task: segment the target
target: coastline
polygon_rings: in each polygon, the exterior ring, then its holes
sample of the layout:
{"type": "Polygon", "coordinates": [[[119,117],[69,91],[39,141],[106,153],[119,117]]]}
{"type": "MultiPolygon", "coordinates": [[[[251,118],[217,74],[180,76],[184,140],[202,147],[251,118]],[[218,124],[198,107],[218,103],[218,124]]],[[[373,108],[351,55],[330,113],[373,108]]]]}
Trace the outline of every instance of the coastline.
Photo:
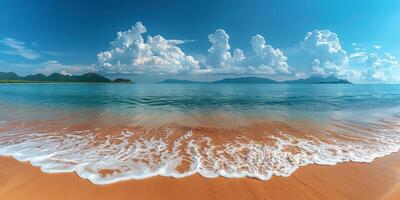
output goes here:
{"type": "Polygon", "coordinates": [[[400,153],[394,153],[384,157],[375,159],[372,163],[355,163],[351,162],[343,163],[333,166],[311,165],[302,167],[289,177],[274,177],[267,181],[248,178],[204,178],[197,174],[179,179],[158,176],[142,180],[130,180],[107,185],[95,185],[86,180],[80,178],[74,173],[48,174],[41,172],[39,168],[31,166],[28,162],[20,162],[10,157],[0,157],[0,199],[39,199],[43,200],[50,199],[130,199],[134,197],[138,199],[162,199],[166,197],[170,199],[390,199],[400,199],[400,153]]]}
{"type": "MultiPolygon", "coordinates": [[[[254,105],[261,105],[269,95],[259,96],[260,92],[255,93],[255,97],[230,96],[232,87],[223,97],[208,97],[205,102],[193,105],[188,103],[201,99],[202,89],[197,90],[199,95],[186,95],[186,91],[171,98],[171,91],[154,92],[151,87],[147,90],[93,90],[85,86],[78,90],[72,87],[47,88],[44,96],[39,95],[44,90],[33,90],[25,96],[10,92],[13,88],[3,87],[5,102],[0,108],[5,114],[0,121],[0,154],[30,161],[36,166],[42,166],[43,171],[27,162],[19,162],[10,157],[0,157],[0,199],[160,199],[376,199],[400,199],[400,152],[380,158],[376,157],[399,151],[400,137],[398,133],[398,108],[380,108],[367,112],[355,112],[347,106],[355,106],[352,102],[339,104],[346,108],[343,112],[335,111],[324,117],[318,109],[312,119],[286,117],[291,113],[286,106],[311,97],[293,95],[282,103],[278,115],[270,113],[275,118],[261,117],[256,114],[254,105]],[[252,171],[252,176],[275,174],[270,180],[264,181],[252,178],[204,178],[198,174],[178,179],[166,177],[187,172],[197,172],[209,177],[214,177],[214,173],[221,175],[221,171],[234,177],[243,176],[252,171]],[[201,108],[216,105],[239,106],[243,99],[252,104],[234,109],[251,108],[252,113],[223,111],[205,112],[201,108]],[[139,178],[150,171],[154,177],[138,180],[120,181],[122,177],[139,178]],[[182,111],[195,108],[193,113],[165,112],[169,109],[173,101],[173,110],[182,111]],[[198,158],[202,159],[201,166],[196,162],[198,158]],[[268,160],[259,164],[258,159],[268,160]],[[365,163],[346,162],[351,160],[365,163]],[[115,110],[109,109],[112,104],[115,110]],[[177,163],[176,158],[183,160],[177,163]]],[[[330,105],[334,101],[323,102],[323,109],[330,105]]],[[[301,105],[308,110],[313,103],[301,105]]],[[[248,88],[240,88],[239,94],[248,88]]],[[[269,94],[266,89],[262,94],[269,94]]]]}

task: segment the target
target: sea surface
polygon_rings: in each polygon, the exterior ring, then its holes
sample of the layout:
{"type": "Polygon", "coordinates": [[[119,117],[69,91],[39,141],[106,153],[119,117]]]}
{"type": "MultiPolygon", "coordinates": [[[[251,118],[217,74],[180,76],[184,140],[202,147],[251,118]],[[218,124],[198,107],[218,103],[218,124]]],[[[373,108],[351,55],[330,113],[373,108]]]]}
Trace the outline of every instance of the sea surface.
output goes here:
{"type": "Polygon", "coordinates": [[[130,179],[142,179],[158,175],[181,178],[197,173],[209,178],[221,176],[232,178],[251,177],[266,181],[273,176],[289,176],[298,168],[309,164],[332,165],[342,162],[371,162],[376,158],[398,151],[400,147],[400,85],[294,84],[0,84],[0,155],[13,157],[21,161],[30,161],[32,165],[40,167],[43,172],[51,173],[73,172],[95,184],[108,184],[130,179]]]}

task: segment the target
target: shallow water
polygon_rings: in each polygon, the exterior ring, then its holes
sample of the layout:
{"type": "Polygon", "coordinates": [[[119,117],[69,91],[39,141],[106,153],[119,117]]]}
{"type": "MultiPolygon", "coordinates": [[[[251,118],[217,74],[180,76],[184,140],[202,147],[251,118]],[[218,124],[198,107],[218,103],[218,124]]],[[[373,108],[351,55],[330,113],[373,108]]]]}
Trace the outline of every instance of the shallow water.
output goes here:
{"type": "Polygon", "coordinates": [[[148,178],[157,175],[170,176],[178,178],[198,173],[206,177],[253,177],[266,180],[273,176],[288,176],[299,167],[309,164],[334,164],[347,161],[370,162],[375,158],[398,150],[400,146],[399,120],[400,92],[400,85],[296,85],[274,84],[199,84],[181,85],[167,84],[0,84],[0,155],[12,156],[21,161],[30,161],[33,165],[41,167],[42,171],[51,173],[66,172],[75,172],[81,177],[89,180],[96,184],[107,184],[123,180],[148,178]]]}

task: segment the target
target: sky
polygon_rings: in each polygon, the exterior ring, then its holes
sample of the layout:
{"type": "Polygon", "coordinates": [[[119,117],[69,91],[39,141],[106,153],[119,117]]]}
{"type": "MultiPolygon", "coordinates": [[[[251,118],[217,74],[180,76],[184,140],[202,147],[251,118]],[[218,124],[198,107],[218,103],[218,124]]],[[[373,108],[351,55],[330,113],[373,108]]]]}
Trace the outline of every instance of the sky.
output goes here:
{"type": "Polygon", "coordinates": [[[398,61],[400,54],[400,1],[394,0],[379,1],[369,0],[340,0],[330,1],[312,0],[296,1],[288,0],[270,1],[266,0],[246,1],[225,0],[215,1],[173,1],[150,0],[144,1],[106,1],[40,0],[34,1],[12,0],[1,0],[0,5],[0,71],[14,71],[21,75],[40,73],[49,74],[56,72],[68,75],[95,72],[111,77],[124,76],[139,82],[155,82],[167,78],[175,78],[207,81],[227,77],[252,76],[266,77],[278,80],[305,78],[311,76],[328,76],[332,75],[359,83],[400,83],[400,65],[398,61]]]}

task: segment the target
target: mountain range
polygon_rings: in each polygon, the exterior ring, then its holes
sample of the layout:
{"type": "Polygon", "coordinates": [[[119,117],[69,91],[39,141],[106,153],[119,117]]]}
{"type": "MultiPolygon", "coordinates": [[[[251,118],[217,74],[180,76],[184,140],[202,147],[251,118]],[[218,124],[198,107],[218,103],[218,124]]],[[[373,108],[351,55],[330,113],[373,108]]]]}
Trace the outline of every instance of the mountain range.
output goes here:
{"type": "Polygon", "coordinates": [[[59,82],[76,83],[133,83],[132,81],[128,79],[118,78],[114,80],[113,81],[103,76],[96,73],[86,73],[82,75],[65,75],[58,73],[54,73],[48,76],[45,75],[40,73],[39,74],[23,76],[18,76],[16,73],[12,72],[0,72],[0,82],[8,82],[10,83],[15,82],[13,83],[20,82],[34,82],[32,83],[41,82],[48,82],[55,83],[59,82]]]}
{"type": "Polygon", "coordinates": [[[160,82],[158,83],[165,84],[211,84],[232,83],[255,84],[267,84],[265,83],[272,84],[352,84],[351,82],[345,79],[340,79],[334,76],[322,77],[315,76],[311,76],[311,77],[303,79],[292,80],[284,81],[276,81],[271,79],[258,77],[250,77],[228,78],[224,78],[224,79],[211,82],[199,82],[187,80],[169,79],[160,82]]]}
{"type": "MultiPolygon", "coordinates": [[[[48,76],[40,73],[35,75],[19,76],[13,72],[0,72],[0,83],[9,82],[52,82],[89,83],[134,83],[128,79],[118,78],[114,80],[111,80],[103,76],[96,73],[86,73],[82,75],[65,75],[58,73],[54,73],[48,76]]],[[[171,79],[167,79],[158,83],[163,84],[219,84],[228,83],[235,84],[239,83],[244,84],[352,84],[351,82],[345,79],[341,79],[334,76],[322,77],[313,76],[303,79],[290,80],[284,81],[278,81],[266,78],[258,77],[247,77],[229,78],[225,78],[220,80],[209,82],[202,82],[186,80],[171,79]]]]}

